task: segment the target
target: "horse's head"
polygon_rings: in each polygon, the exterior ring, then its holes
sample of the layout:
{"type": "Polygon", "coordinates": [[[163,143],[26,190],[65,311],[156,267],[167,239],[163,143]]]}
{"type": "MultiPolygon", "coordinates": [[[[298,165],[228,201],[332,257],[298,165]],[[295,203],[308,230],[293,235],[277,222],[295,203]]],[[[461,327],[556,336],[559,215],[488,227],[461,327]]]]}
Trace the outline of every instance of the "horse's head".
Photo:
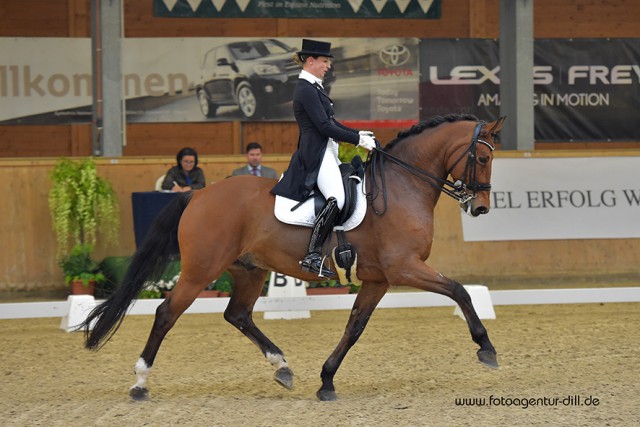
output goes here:
{"type": "Polygon", "coordinates": [[[496,137],[507,117],[503,117],[491,123],[480,121],[474,116],[470,115],[451,114],[446,116],[435,116],[398,133],[398,137],[387,144],[383,150],[376,149],[367,165],[371,179],[367,197],[373,200],[377,197],[381,184],[384,203],[384,209],[380,211],[373,209],[379,215],[385,213],[387,204],[384,171],[384,160],[388,159],[418,180],[426,182],[439,192],[433,201],[437,202],[437,196],[443,192],[459,201],[462,209],[473,217],[488,213],[490,208],[490,189],[491,168],[496,137]],[[454,182],[447,179],[448,175],[452,177],[454,182]],[[435,143],[426,143],[434,139],[435,143]],[[451,124],[448,126],[439,126],[444,124],[451,124]],[[427,166],[424,170],[421,165],[427,166]]]}
{"type": "Polygon", "coordinates": [[[488,213],[490,209],[491,169],[496,136],[503,126],[506,116],[504,116],[491,123],[479,122],[475,126],[470,144],[465,141],[455,148],[454,152],[450,157],[451,163],[448,167],[448,172],[454,180],[455,192],[459,198],[461,209],[473,217],[488,213]]]}

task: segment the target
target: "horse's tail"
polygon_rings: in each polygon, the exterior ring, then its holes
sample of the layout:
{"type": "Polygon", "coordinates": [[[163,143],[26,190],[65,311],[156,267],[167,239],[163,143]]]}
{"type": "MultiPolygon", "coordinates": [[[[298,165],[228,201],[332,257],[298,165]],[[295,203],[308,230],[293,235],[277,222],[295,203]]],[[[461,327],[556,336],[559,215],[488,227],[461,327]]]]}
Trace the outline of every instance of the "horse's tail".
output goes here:
{"type": "Polygon", "coordinates": [[[158,215],[151,226],[144,241],[141,246],[135,253],[128,268],[121,286],[105,301],[93,309],[85,321],[77,327],[85,331],[85,347],[96,351],[113,336],[120,326],[131,303],[136,298],[147,282],[158,280],[172,256],[179,254],[177,232],[180,219],[191,198],[191,193],[181,193],[168,204],[158,215]]]}

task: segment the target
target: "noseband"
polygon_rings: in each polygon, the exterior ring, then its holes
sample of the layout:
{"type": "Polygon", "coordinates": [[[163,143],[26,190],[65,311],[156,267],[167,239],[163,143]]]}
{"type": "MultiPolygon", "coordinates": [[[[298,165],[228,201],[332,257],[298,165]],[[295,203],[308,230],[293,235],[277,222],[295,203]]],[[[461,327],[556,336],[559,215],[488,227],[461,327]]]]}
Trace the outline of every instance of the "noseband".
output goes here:
{"type": "Polygon", "coordinates": [[[478,137],[486,121],[479,121],[475,127],[470,144],[449,169],[446,174],[447,178],[458,163],[467,155],[464,173],[462,180],[471,180],[468,184],[459,179],[455,182],[435,176],[421,169],[415,167],[385,151],[378,146],[370,152],[367,161],[367,165],[370,169],[370,175],[371,179],[370,190],[366,195],[374,211],[378,215],[385,214],[387,207],[387,199],[384,169],[384,158],[389,159],[410,173],[438,190],[443,192],[457,201],[462,205],[475,198],[478,191],[491,191],[491,183],[478,183],[476,166],[477,144],[480,143],[488,147],[492,151],[496,150],[494,146],[478,137]],[[382,211],[378,211],[373,205],[373,201],[377,198],[379,191],[377,181],[378,174],[380,175],[384,207],[382,211]],[[467,194],[467,189],[473,192],[467,194]]]}

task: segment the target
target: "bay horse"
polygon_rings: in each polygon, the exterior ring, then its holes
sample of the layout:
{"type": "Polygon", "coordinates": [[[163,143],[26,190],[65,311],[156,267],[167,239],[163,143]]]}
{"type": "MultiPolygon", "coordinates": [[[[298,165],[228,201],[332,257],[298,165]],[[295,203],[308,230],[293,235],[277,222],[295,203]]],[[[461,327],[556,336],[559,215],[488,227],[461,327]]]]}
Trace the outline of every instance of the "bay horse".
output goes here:
{"type": "MultiPolygon", "coordinates": [[[[367,212],[362,223],[347,233],[347,239],[358,251],[356,275],[362,284],[351,311],[343,336],[322,367],[321,376],[322,385],[316,394],[320,401],[336,400],[334,377],[345,356],[363,332],[374,310],[391,285],[403,285],[448,296],[458,304],[464,315],[473,340],[480,346],[476,357],[488,367],[498,367],[496,352],[465,288],[459,283],[440,274],[425,263],[430,254],[434,230],[434,208],[443,191],[459,201],[463,209],[473,216],[486,214],[490,207],[490,175],[496,136],[503,124],[505,117],[488,124],[468,115],[435,116],[402,132],[383,149],[376,148],[368,158],[365,176],[368,187],[367,212]]],[[[221,181],[198,191],[179,195],[159,214],[141,247],[135,253],[121,286],[105,301],[96,307],[79,327],[84,329],[87,349],[97,350],[111,338],[121,324],[129,307],[148,281],[156,281],[169,260],[180,255],[182,272],[171,296],[159,305],[147,343],[135,366],[137,381],[128,392],[133,399],[142,399],[148,396],[147,380],[162,341],[177,320],[205,287],[227,269],[234,277],[234,289],[223,317],[257,345],[275,370],[275,381],[289,389],[293,388],[293,374],[282,351],[255,325],[252,316],[254,305],[261,293],[268,271],[273,270],[308,281],[318,281],[318,276],[301,271],[298,261],[304,256],[309,236],[309,228],[280,223],[273,215],[274,197],[270,192],[275,180],[250,176],[238,176],[221,181]]]]}

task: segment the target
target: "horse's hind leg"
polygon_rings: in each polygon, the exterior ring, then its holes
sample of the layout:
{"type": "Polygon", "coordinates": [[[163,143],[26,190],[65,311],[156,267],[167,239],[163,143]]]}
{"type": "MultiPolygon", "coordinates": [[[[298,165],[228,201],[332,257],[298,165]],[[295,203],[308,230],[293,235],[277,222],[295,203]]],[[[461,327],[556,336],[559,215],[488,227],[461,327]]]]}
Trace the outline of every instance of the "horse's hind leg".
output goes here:
{"type": "Polygon", "coordinates": [[[282,351],[271,341],[267,338],[255,324],[252,317],[254,305],[261,293],[267,274],[267,270],[235,264],[228,269],[234,279],[234,287],[229,304],[224,314],[225,319],[234,326],[258,346],[265,357],[276,370],[274,377],[277,382],[288,389],[293,389],[293,373],[290,369],[282,351]]]}
{"type": "Polygon", "coordinates": [[[137,379],[136,384],[130,388],[129,394],[133,399],[138,400],[146,398],[148,393],[146,383],[158,351],[163,340],[176,321],[193,302],[204,287],[220,273],[213,273],[209,274],[200,270],[196,276],[183,267],[182,274],[170,298],[166,300],[157,308],[154,323],[144,349],[134,368],[137,379]]]}
{"type": "Polygon", "coordinates": [[[348,351],[357,341],[363,332],[375,308],[388,289],[388,284],[384,283],[376,283],[364,282],[356,298],[343,336],[338,344],[332,353],[323,365],[321,373],[322,385],[316,394],[320,401],[333,401],[337,399],[333,380],[336,373],[348,351]]]}

